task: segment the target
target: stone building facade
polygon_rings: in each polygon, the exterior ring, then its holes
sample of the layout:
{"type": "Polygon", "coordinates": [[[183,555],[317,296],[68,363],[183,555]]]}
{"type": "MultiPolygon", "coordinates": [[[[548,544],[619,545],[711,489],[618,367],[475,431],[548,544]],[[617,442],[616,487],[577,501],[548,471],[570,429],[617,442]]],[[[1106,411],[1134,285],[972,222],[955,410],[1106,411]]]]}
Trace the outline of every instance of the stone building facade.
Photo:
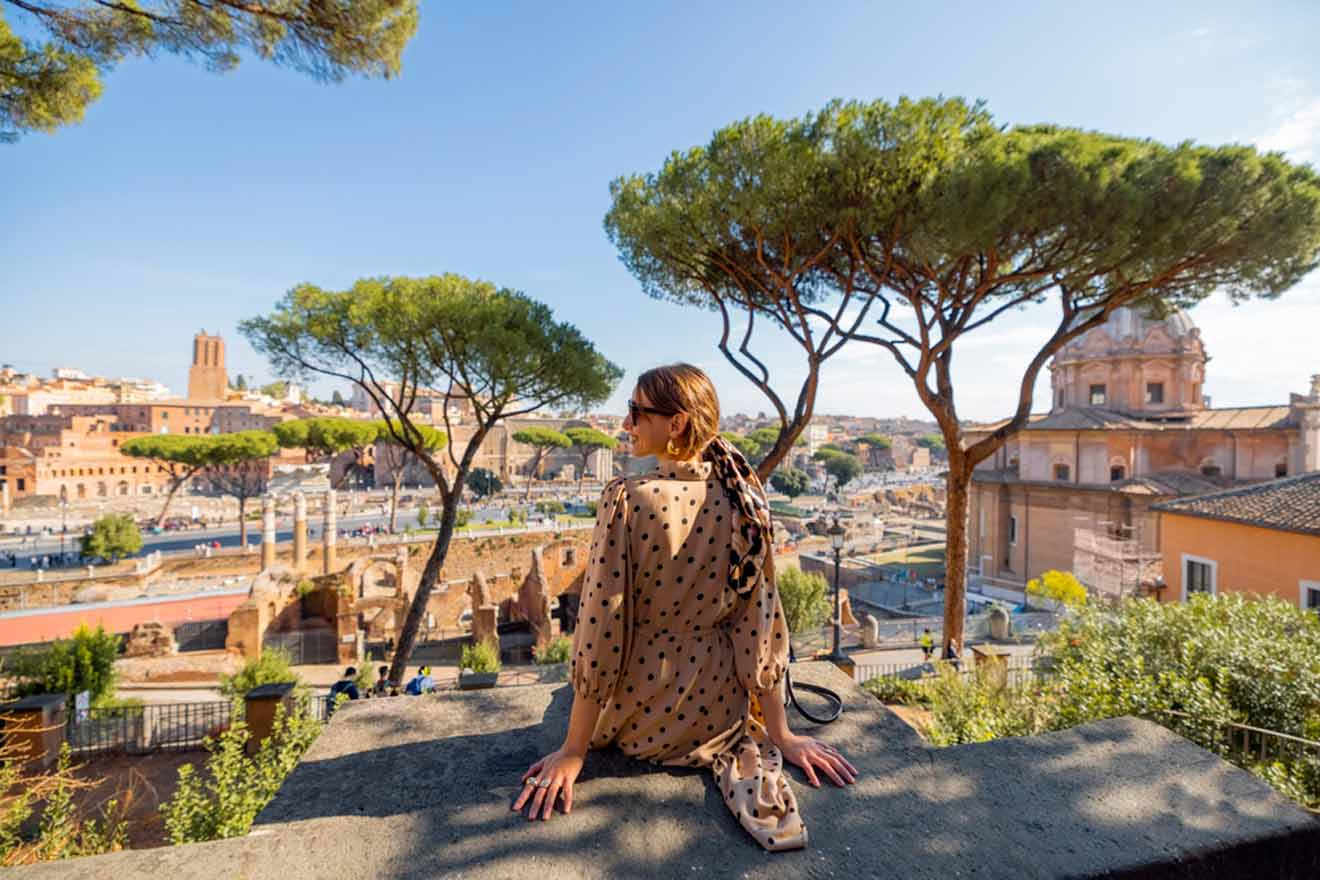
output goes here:
{"type": "MultiPolygon", "coordinates": [[[[1073,570],[1077,543],[1089,532],[1129,541],[1137,554],[1158,556],[1160,541],[1159,514],[1152,506],[1171,499],[1320,469],[1320,376],[1312,378],[1309,393],[1293,394],[1287,405],[1212,409],[1203,391],[1207,357],[1199,331],[1181,311],[1160,321],[1127,308],[1061,350],[1051,363],[1052,411],[1038,415],[974,472],[969,511],[969,570],[1019,585],[1049,569],[1073,570]]],[[[999,425],[969,426],[966,441],[971,444],[999,425]]]]}

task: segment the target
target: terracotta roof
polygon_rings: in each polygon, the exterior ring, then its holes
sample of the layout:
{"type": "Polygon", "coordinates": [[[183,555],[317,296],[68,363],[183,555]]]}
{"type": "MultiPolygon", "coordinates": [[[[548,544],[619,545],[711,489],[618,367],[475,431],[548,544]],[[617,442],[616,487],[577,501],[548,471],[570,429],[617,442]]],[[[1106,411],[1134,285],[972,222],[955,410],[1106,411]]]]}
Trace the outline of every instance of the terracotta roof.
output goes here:
{"type": "Polygon", "coordinates": [[[1198,495],[1218,491],[1233,485],[1236,482],[1225,478],[1216,479],[1196,474],[1174,471],[1160,471],[1128,479],[1115,484],[1114,488],[1125,493],[1137,495],[1160,495],[1183,496],[1198,495]]]}
{"type": "Polygon", "coordinates": [[[1165,502],[1154,506],[1155,510],[1245,524],[1265,528],[1320,535],[1320,471],[1254,485],[1165,502]]]}
{"type": "MultiPolygon", "coordinates": [[[[1116,411],[1087,407],[1071,408],[1056,412],[1029,415],[1025,430],[1132,430],[1155,431],[1282,429],[1292,427],[1290,406],[1260,406],[1200,410],[1175,420],[1164,420],[1127,415],[1116,411]]],[[[1008,422],[1007,418],[990,423],[965,425],[965,430],[974,433],[991,432],[1008,422]]]]}

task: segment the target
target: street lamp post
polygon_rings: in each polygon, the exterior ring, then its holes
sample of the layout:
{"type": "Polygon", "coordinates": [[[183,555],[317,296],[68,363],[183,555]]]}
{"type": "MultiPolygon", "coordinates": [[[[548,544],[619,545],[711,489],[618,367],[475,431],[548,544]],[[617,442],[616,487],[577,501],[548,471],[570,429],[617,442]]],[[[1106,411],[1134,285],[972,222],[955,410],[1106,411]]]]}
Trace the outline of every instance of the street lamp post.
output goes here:
{"type": "Polygon", "coordinates": [[[841,632],[840,570],[841,566],[841,554],[845,544],[847,531],[840,524],[836,515],[832,526],[827,530],[834,555],[834,604],[833,627],[833,649],[828,659],[836,664],[846,663],[848,659],[842,652],[840,644],[841,632]]]}

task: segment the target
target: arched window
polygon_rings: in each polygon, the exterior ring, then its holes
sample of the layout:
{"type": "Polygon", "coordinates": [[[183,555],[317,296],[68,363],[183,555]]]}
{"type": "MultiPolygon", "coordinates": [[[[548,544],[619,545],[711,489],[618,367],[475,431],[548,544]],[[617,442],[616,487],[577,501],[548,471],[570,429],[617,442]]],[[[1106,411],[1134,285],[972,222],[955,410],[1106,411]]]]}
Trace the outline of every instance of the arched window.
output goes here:
{"type": "Polygon", "coordinates": [[[1288,476],[1288,469],[1286,461],[1278,461],[1275,466],[1274,474],[1276,478],[1282,478],[1288,476]]]}

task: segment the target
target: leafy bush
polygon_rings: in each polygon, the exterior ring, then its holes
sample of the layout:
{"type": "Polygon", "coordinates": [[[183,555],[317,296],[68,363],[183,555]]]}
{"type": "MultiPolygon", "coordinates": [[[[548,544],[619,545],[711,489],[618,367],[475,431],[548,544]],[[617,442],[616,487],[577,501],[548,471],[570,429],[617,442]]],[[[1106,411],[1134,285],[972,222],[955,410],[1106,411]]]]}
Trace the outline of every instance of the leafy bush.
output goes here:
{"type": "Polygon", "coordinates": [[[16,682],[17,696],[25,696],[42,693],[68,693],[71,700],[77,692],[86,690],[95,704],[113,695],[115,683],[114,662],[119,652],[120,636],[106,632],[100,625],[93,631],[85,624],[81,624],[70,639],[60,639],[42,648],[21,651],[7,662],[6,671],[16,682]]]}
{"type": "Polygon", "coordinates": [[[418,504],[416,515],[418,528],[424,528],[427,524],[430,514],[428,503],[424,500],[418,504]]]}
{"type": "Polygon", "coordinates": [[[1183,603],[1158,603],[1151,600],[1128,601],[1116,609],[1088,607],[1066,618],[1057,631],[1043,638],[1039,648],[1051,657],[1064,698],[1060,704],[1060,727],[1121,714],[1149,714],[1169,709],[1223,721],[1233,721],[1301,737],[1320,735],[1320,618],[1279,599],[1248,599],[1238,595],[1212,597],[1200,594],[1183,603]]]}
{"type": "Polygon", "coordinates": [[[455,525],[460,528],[466,526],[470,523],[472,517],[472,513],[470,509],[462,508],[456,511],[455,525]]]}
{"type": "Polygon", "coordinates": [[[573,647],[573,641],[569,638],[561,636],[542,648],[535,650],[534,659],[537,664],[546,665],[566,663],[571,659],[573,647]]]}
{"type": "Polygon", "coordinates": [[[239,671],[232,675],[220,675],[221,694],[230,699],[241,699],[252,689],[261,685],[288,682],[301,682],[292,669],[292,657],[287,651],[276,649],[264,649],[258,658],[247,660],[239,671]]]}
{"type": "Polygon", "coordinates": [[[476,673],[498,672],[502,667],[496,648],[487,642],[480,642],[474,645],[465,646],[462,651],[460,668],[476,673]]]}
{"type": "Polygon", "coordinates": [[[1040,578],[1030,580],[1026,587],[1027,594],[1054,601],[1067,606],[1075,606],[1084,605],[1088,599],[1086,589],[1072,573],[1055,570],[1046,570],[1040,578]]]}
{"type": "MultiPolygon", "coordinates": [[[[1196,595],[1185,603],[1159,603],[1149,599],[1129,600],[1117,606],[1084,606],[1069,614],[1056,632],[1040,637],[1036,664],[1049,666],[1049,678],[1027,687],[1009,687],[994,667],[961,677],[947,670],[921,684],[930,701],[931,719],[926,734],[933,743],[947,745],[1059,729],[1115,716],[1134,715],[1150,718],[1266,779],[1285,795],[1311,807],[1320,807],[1320,761],[1313,755],[1276,755],[1266,764],[1230,749],[1225,723],[1238,723],[1313,740],[1320,739],[1320,618],[1279,599],[1196,595]]],[[[894,685],[867,683],[873,693],[890,697],[894,685]]]]}
{"type": "Polygon", "coordinates": [[[566,507],[561,501],[555,500],[536,502],[535,509],[539,512],[549,514],[561,514],[566,512],[566,507]]]}
{"type": "Polygon", "coordinates": [[[946,663],[939,663],[937,675],[924,681],[922,686],[929,701],[931,716],[924,733],[933,744],[940,746],[987,741],[1001,737],[1031,735],[1049,730],[1054,717],[1049,699],[1037,699],[1042,694],[1035,688],[1012,687],[1007,684],[1002,669],[995,665],[979,666],[964,676],[946,663]]]}
{"type": "Polygon", "coordinates": [[[861,684],[863,688],[883,702],[904,705],[930,705],[930,693],[920,680],[901,679],[894,676],[876,676],[861,684]]]}
{"type": "Polygon", "coordinates": [[[283,706],[277,708],[272,735],[263,741],[255,755],[249,757],[244,750],[251,734],[243,722],[236,723],[214,740],[208,739],[205,743],[210,754],[203,774],[198,774],[191,763],[179,767],[177,787],[171,799],[161,806],[166,828],[174,844],[198,842],[245,835],[260,810],[273,798],[282,783],[320,732],[322,724],[310,717],[305,699],[294,713],[285,713],[283,706]]]}
{"type": "Polygon", "coordinates": [[[101,807],[98,818],[93,818],[86,809],[79,809],[73,798],[73,791],[90,787],[94,782],[74,777],[69,746],[62,743],[56,768],[33,774],[24,773],[25,754],[12,744],[0,745],[0,864],[6,867],[37,862],[99,854],[125,848],[127,827],[118,799],[109,800],[101,807]],[[37,811],[41,804],[41,814],[34,827],[30,820],[37,811]]]}
{"type": "Polygon", "coordinates": [[[133,555],[142,549],[143,541],[140,529],[131,516],[112,514],[97,519],[93,524],[91,533],[83,536],[80,540],[81,556],[89,558],[97,557],[115,562],[121,557],[133,555]]]}
{"type": "Polygon", "coordinates": [[[830,614],[827,583],[822,575],[805,573],[795,567],[789,567],[777,573],[776,580],[788,628],[791,633],[797,633],[817,628],[825,624],[830,614]]]}

